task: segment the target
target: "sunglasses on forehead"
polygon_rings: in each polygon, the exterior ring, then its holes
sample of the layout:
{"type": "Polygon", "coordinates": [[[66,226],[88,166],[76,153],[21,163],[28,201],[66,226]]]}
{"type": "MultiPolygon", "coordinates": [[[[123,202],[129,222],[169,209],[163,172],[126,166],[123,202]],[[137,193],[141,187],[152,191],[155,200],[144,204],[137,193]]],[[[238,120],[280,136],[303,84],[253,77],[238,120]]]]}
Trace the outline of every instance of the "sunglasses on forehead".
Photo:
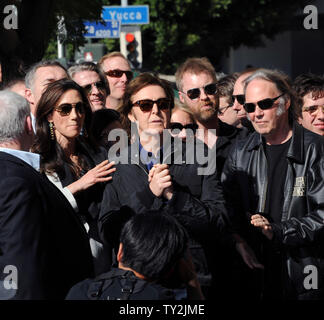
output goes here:
{"type": "Polygon", "coordinates": [[[103,81],[100,81],[93,83],[83,86],[84,90],[85,88],[86,94],[90,94],[92,90],[93,86],[94,86],[100,91],[105,91],[106,89],[106,87],[103,81]]]}
{"type": "Polygon", "coordinates": [[[245,101],[245,95],[243,94],[239,94],[241,95],[232,95],[232,101],[233,105],[235,103],[235,99],[237,100],[240,105],[244,105],[245,101]]]}
{"type": "Polygon", "coordinates": [[[66,103],[62,104],[57,107],[53,108],[62,116],[68,116],[71,112],[74,107],[76,111],[76,112],[81,115],[85,113],[85,107],[83,102],[79,102],[74,104],[66,103]]]}
{"type": "Polygon", "coordinates": [[[193,88],[186,91],[188,92],[182,92],[185,94],[192,100],[199,98],[201,94],[201,89],[203,89],[205,94],[208,95],[212,95],[216,94],[217,88],[216,83],[212,83],[203,87],[197,88],[193,88]]]}
{"type": "Polygon", "coordinates": [[[282,93],[282,94],[274,98],[267,98],[259,101],[255,103],[244,103],[244,105],[243,106],[247,113],[251,113],[255,112],[256,107],[256,103],[260,109],[265,110],[272,108],[272,107],[277,99],[284,95],[284,93],[282,93]]]}
{"type": "Polygon", "coordinates": [[[184,129],[189,129],[195,131],[198,127],[199,126],[195,123],[191,123],[183,126],[181,123],[177,122],[174,122],[170,123],[170,129],[173,130],[177,130],[182,131],[184,129]]]}
{"type": "Polygon", "coordinates": [[[155,103],[156,104],[157,104],[158,109],[161,110],[167,110],[170,108],[171,104],[171,100],[167,98],[161,98],[157,100],[146,99],[137,101],[132,104],[132,106],[139,106],[142,112],[147,112],[151,111],[155,103]]]}
{"type": "Polygon", "coordinates": [[[129,82],[133,77],[133,72],[131,71],[126,71],[118,69],[113,69],[115,70],[109,70],[105,72],[105,76],[106,75],[110,77],[118,78],[122,77],[125,72],[125,74],[129,82]]]}

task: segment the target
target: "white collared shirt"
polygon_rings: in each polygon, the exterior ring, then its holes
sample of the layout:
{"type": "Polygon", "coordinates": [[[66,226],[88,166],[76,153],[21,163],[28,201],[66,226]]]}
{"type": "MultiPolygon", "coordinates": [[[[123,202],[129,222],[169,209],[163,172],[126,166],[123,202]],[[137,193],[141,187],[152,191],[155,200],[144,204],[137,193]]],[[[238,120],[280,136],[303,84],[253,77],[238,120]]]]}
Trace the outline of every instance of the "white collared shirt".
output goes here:
{"type": "Polygon", "coordinates": [[[25,162],[31,166],[36,170],[39,171],[40,167],[40,155],[35,153],[18,150],[6,148],[1,148],[0,146],[0,151],[7,153],[16,157],[20,159],[25,162]]]}

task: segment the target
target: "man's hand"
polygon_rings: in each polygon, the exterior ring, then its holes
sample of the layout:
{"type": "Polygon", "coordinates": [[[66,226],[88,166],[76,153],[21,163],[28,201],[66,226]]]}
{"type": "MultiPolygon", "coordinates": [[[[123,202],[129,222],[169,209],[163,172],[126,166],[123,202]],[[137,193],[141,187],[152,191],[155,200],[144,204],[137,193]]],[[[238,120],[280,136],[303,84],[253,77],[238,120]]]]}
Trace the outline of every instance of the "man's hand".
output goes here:
{"type": "Polygon", "coordinates": [[[271,225],[269,221],[263,216],[259,214],[256,214],[251,216],[251,224],[261,229],[263,234],[270,240],[272,240],[273,236],[272,226],[271,225]]]}
{"type": "Polygon", "coordinates": [[[256,257],[254,252],[250,247],[245,241],[238,241],[240,242],[236,242],[236,249],[241,256],[246,265],[250,268],[253,269],[255,268],[264,269],[264,265],[260,264],[256,257]]]}
{"type": "Polygon", "coordinates": [[[170,173],[167,164],[157,164],[153,166],[153,167],[150,171],[148,176],[149,186],[152,192],[155,196],[159,197],[163,195],[166,199],[170,200],[173,194],[172,191],[172,181],[170,173]]]}

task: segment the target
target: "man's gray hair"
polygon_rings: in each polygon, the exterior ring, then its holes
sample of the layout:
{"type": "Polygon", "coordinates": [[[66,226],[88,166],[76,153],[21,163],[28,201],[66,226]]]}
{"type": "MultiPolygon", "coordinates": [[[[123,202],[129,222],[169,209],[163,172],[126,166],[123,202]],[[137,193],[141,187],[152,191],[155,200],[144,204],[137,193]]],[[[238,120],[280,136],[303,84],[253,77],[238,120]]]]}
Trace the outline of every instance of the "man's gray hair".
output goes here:
{"type": "Polygon", "coordinates": [[[19,138],[25,131],[25,125],[26,117],[30,115],[30,108],[27,100],[20,95],[11,91],[7,90],[2,90],[0,93],[0,143],[8,142],[19,138]]]}
{"type": "Polygon", "coordinates": [[[99,66],[92,62],[81,62],[81,63],[73,65],[67,70],[69,77],[73,80],[76,74],[77,73],[85,71],[91,71],[95,72],[99,75],[100,81],[101,81],[105,84],[107,95],[111,94],[110,93],[110,90],[108,82],[103,72],[99,66]]]}
{"type": "Polygon", "coordinates": [[[33,88],[35,77],[36,72],[39,68],[44,67],[58,67],[62,68],[65,72],[67,72],[66,68],[60,63],[58,61],[54,60],[44,60],[39,62],[38,62],[31,66],[28,70],[25,77],[25,84],[26,88],[33,89],[33,88]]]}
{"type": "Polygon", "coordinates": [[[244,94],[246,93],[246,89],[249,83],[256,79],[259,79],[271,82],[275,85],[279,92],[284,94],[280,99],[281,109],[279,113],[282,113],[282,106],[290,99],[290,106],[288,110],[289,114],[289,118],[290,124],[295,118],[295,109],[297,105],[297,97],[292,88],[291,82],[288,76],[284,73],[278,70],[265,69],[261,68],[258,69],[243,81],[244,85],[244,94]]]}

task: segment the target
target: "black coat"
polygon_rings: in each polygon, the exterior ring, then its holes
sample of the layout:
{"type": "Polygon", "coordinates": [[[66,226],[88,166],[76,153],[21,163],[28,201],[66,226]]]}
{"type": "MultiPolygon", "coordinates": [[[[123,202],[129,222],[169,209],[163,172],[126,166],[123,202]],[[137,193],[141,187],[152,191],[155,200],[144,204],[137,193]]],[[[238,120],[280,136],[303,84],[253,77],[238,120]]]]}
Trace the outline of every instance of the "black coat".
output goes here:
{"type": "MultiPolygon", "coordinates": [[[[76,283],[93,274],[91,253],[87,234],[79,220],[75,215],[74,211],[64,196],[54,185],[25,162],[4,152],[0,152],[0,272],[1,286],[8,275],[2,272],[7,265],[12,265],[17,268],[18,276],[18,287],[17,292],[11,292],[4,298],[21,299],[64,299],[69,289],[76,283]]],[[[0,288],[1,292],[6,295],[6,289],[0,288]]]]}
{"type": "MultiPolygon", "coordinates": [[[[287,283],[291,283],[299,299],[324,297],[324,171],[324,138],[305,129],[296,123],[293,128],[292,140],[287,155],[288,169],[285,173],[284,200],[280,223],[271,223],[274,234],[272,244],[283,252],[287,269],[286,279],[287,283]],[[307,274],[306,266],[316,266],[318,273],[318,290],[308,290],[304,285],[304,281],[307,274]]],[[[250,241],[250,245],[259,251],[260,247],[260,236],[264,238],[250,223],[249,219],[251,213],[259,213],[264,211],[265,198],[267,193],[267,163],[260,134],[255,132],[246,139],[238,142],[228,158],[223,171],[222,178],[225,194],[229,208],[230,219],[235,229],[250,241]]]]}
{"type": "MultiPolygon", "coordinates": [[[[151,210],[162,211],[174,216],[188,230],[191,240],[191,251],[200,283],[204,285],[210,284],[210,273],[213,263],[214,239],[223,236],[226,229],[226,223],[224,219],[225,209],[222,191],[214,169],[209,175],[198,175],[198,169],[205,168],[203,164],[199,165],[196,160],[190,162],[186,155],[196,154],[195,145],[190,143],[187,150],[185,144],[176,139],[177,143],[172,143],[170,147],[163,147],[163,163],[168,163],[173,184],[174,192],[172,199],[168,202],[161,197],[156,197],[151,191],[149,187],[147,167],[142,162],[139,156],[138,148],[134,143],[132,152],[132,148],[125,149],[121,154],[126,163],[117,165],[112,181],[107,184],[104,192],[99,219],[99,231],[102,238],[117,247],[122,226],[133,213],[139,214],[151,210]]],[[[205,145],[198,141],[195,143],[201,148],[198,154],[207,150],[205,145]]],[[[216,156],[211,153],[208,161],[216,166],[216,156]]]]}

